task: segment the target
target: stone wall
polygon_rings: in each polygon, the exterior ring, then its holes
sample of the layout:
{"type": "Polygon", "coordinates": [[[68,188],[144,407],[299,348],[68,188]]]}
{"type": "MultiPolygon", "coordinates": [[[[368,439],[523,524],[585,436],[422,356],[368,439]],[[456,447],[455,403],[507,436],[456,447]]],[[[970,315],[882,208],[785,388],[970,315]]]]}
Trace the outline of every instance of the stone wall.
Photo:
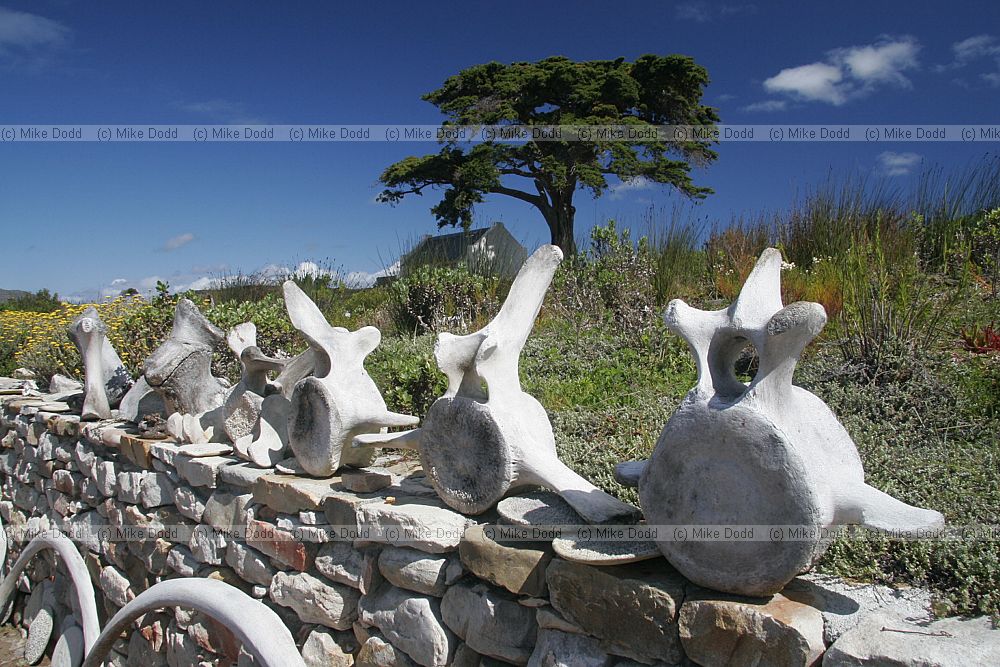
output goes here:
{"type": "MultiPolygon", "coordinates": [[[[496,515],[466,517],[443,506],[415,463],[398,456],[384,456],[377,467],[320,480],[256,467],[218,453],[215,445],[181,445],[129,435],[125,424],[85,423],[43,399],[6,398],[0,428],[0,514],[9,532],[7,566],[22,548],[16,537],[55,527],[74,537],[90,571],[103,623],[124,604],[160,579],[203,576],[228,582],[272,608],[290,628],[307,665],[629,665],[816,664],[826,651],[826,665],[863,664],[888,651],[900,665],[948,648],[961,664],[996,664],[997,642],[986,621],[938,621],[909,634],[915,619],[929,618],[929,597],[923,592],[848,585],[829,577],[807,576],[794,580],[783,593],[766,600],[719,595],[688,583],[661,558],[602,569],[558,559],[545,542],[510,543],[495,538],[496,515]],[[146,538],[129,540],[114,529],[145,529],[146,538]],[[947,622],[947,642],[935,627],[947,622]]],[[[207,617],[180,609],[145,615],[142,627],[116,642],[112,664],[155,666],[253,664],[227,629],[207,617]]],[[[69,586],[53,556],[42,553],[19,581],[12,621],[30,629],[29,650],[51,645],[73,607],[69,586]]]]}

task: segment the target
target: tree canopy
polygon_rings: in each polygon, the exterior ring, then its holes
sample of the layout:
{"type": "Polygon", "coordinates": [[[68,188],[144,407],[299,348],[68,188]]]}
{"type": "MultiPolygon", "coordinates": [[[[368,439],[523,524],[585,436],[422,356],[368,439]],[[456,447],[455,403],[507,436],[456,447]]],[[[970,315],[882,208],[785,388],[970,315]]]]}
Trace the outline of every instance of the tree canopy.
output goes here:
{"type": "MultiPolygon", "coordinates": [[[[609,187],[608,176],[627,181],[640,178],[672,186],[688,197],[703,198],[712,190],[692,183],[690,166],[706,164],[717,158],[709,140],[627,142],[623,140],[494,142],[473,143],[445,138],[438,153],[408,157],[386,168],[379,179],[385,186],[378,200],[395,204],[409,194],[423,194],[426,189],[444,189],[441,199],[431,210],[440,225],[471,226],[473,209],[488,194],[507,195],[535,206],[548,224],[553,242],[569,253],[574,252],[574,192],[584,188],[597,198],[609,187]]],[[[448,116],[444,124],[482,126],[614,125],[619,126],[684,125],[712,127],[719,120],[715,109],[700,103],[709,73],[686,55],[643,55],[634,62],[618,60],[574,62],[563,56],[506,65],[495,62],[473,66],[447,79],[441,88],[422,96],[448,116]]]]}

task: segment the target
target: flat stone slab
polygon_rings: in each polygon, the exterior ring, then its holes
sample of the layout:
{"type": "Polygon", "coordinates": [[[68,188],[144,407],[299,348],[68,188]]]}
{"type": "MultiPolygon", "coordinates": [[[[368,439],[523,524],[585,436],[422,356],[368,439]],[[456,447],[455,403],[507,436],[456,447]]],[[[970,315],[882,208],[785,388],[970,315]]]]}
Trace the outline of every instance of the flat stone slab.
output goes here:
{"type": "Polygon", "coordinates": [[[197,444],[191,444],[179,446],[178,453],[187,456],[198,458],[212,456],[218,456],[230,454],[233,450],[232,446],[222,443],[201,443],[197,444]]]}
{"type": "Polygon", "coordinates": [[[301,511],[320,509],[327,497],[337,490],[341,490],[340,477],[332,477],[323,479],[282,474],[266,474],[258,477],[252,487],[254,501],[266,505],[279,513],[296,514],[301,511]]]}
{"type": "Polygon", "coordinates": [[[549,525],[555,526],[562,525],[582,525],[587,523],[568,503],[555,493],[544,491],[539,491],[522,495],[505,498],[497,506],[498,514],[503,522],[514,525],[536,526],[549,525]]]}
{"type": "Polygon", "coordinates": [[[179,475],[186,480],[193,486],[213,488],[217,485],[218,473],[220,468],[238,461],[236,458],[223,456],[209,456],[195,458],[179,454],[175,459],[175,466],[179,475]]]}
{"type": "Polygon", "coordinates": [[[722,595],[701,589],[685,600],[679,615],[679,631],[682,644],[688,657],[698,664],[764,665],[769,664],[809,667],[817,662],[825,650],[823,638],[823,618],[821,612],[813,607],[777,594],[769,599],[745,598],[722,595]]]}
{"type": "Polygon", "coordinates": [[[615,541],[581,540],[574,538],[555,538],[552,543],[553,551],[562,558],[569,561],[601,566],[633,563],[662,557],[662,553],[654,542],[646,541],[615,541]]]}
{"type": "Polygon", "coordinates": [[[366,467],[368,468],[346,468],[341,471],[341,477],[344,488],[350,491],[365,493],[376,492],[391,485],[393,481],[392,473],[382,468],[366,467]]]}
{"type": "Polygon", "coordinates": [[[649,664],[658,661],[677,664],[683,657],[677,622],[679,607],[684,597],[686,582],[682,576],[664,563],[656,562],[604,567],[596,567],[554,559],[547,569],[546,574],[550,600],[554,608],[568,620],[600,640],[602,650],[649,664]]]}
{"type": "Polygon", "coordinates": [[[475,522],[449,509],[421,502],[399,502],[391,503],[386,500],[377,500],[357,507],[358,522],[360,527],[367,530],[364,539],[368,541],[409,547],[429,553],[443,553],[457,550],[466,529],[475,522]]]}
{"type": "Polygon", "coordinates": [[[259,468],[248,462],[242,462],[223,467],[219,471],[219,479],[224,483],[244,488],[249,488],[261,477],[275,473],[275,468],[259,468]]]}
{"type": "Polygon", "coordinates": [[[466,531],[459,548],[460,557],[464,566],[477,576],[519,595],[542,596],[546,594],[545,571],[552,557],[551,551],[544,542],[534,542],[516,543],[495,539],[490,535],[500,531],[488,530],[485,526],[477,525],[471,527],[466,531]]]}
{"type": "Polygon", "coordinates": [[[927,623],[914,623],[897,614],[880,612],[871,615],[855,627],[843,634],[825,653],[823,667],[845,667],[897,665],[933,665],[937,667],[994,667],[1000,663],[1000,629],[994,628],[989,618],[983,617],[968,620],[949,618],[927,623]]]}
{"type": "Polygon", "coordinates": [[[360,593],[355,589],[323,580],[307,573],[291,573],[277,572],[271,581],[269,589],[271,598],[278,604],[293,609],[302,621],[308,623],[317,623],[338,630],[349,630],[357,618],[357,612],[360,593]]]}

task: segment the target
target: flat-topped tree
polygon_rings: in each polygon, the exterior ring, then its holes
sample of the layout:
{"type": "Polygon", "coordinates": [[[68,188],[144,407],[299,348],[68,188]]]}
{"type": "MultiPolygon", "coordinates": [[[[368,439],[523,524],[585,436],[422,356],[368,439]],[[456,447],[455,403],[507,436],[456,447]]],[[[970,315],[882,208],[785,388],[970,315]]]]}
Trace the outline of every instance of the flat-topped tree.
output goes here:
{"type": "MultiPolygon", "coordinates": [[[[537,208],[549,227],[552,243],[570,255],[575,253],[573,197],[578,189],[587,189],[597,198],[609,187],[608,176],[627,181],[636,179],[672,186],[689,197],[702,198],[712,190],[694,185],[689,173],[692,165],[705,165],[717,157],[709,141],[642,142],[617,138],[595,138],[590,141],[527,141],[521,144],[488,142],[471,145],[457,138],[443,140],[439,152],[420,157],[410,156],[388,167],[379,178],[386,187],[378,200],[395,204],[408,194],[423,194],[426,189],[443,189],[443,197],[431,210],[440,225],[470,227],[473,207],[491,193],[517,198],[537,208]]],[[[462,125],[510,125],[525,128],[553,125],[610,125],[637,128],[668,124],[712,127],[719,120],[715,109],[700,103],[709,74],[686,55],[643,55],[634,62],[618,60],[574,62],[562,56],[507,65],[495,62],[473,66],[447,79],[442,87],[422,97],[445,113],[448,123],[462,125]]]]}

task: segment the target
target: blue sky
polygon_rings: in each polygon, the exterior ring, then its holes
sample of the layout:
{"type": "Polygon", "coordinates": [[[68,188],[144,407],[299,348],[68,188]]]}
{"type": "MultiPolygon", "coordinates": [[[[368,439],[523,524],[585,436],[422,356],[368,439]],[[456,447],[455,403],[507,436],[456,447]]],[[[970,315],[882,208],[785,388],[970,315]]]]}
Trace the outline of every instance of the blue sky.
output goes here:
{"type": "MultiPolygon", "coordinates": [[[[0,0],[0,124],[438,123],[442,116],[419,97],[465,66],[490,61],[513,62],[562,55],[575,59],[634,58],[645,53],[689,53],[713,78],[705,97],[727,123],[1000,123],[1000,7],[997,3],[843,2],[532,2],[421,4],[417,3],[113,2],[0,0]]],[[[0,287],[34,290],[45,286],[65,296],[90,297],[132,286],[145,290],[162,278],[175,287],[200,284],[221,273],[325,261],[362,275],[378,272],[419,236],[436,232],[429,195],[395,207],[374,203],[379,172],[394,160],[435,150],[435,144],[342,143],[136,144],[4,143],[0,145],[0,229],[3,239],[0,287]]],[[[783,207],[832,173],[878,176],[906,188],[922,164],[965,165],[991,148],[985,144],[722,143],[717,162],[695,174],[695,181],[717,191],[694,210],[708,221],[728,220],[733,213],[783,207]]],[[[680,199],[667,189],[639,183],[616,187],[598,200],[578,192],[577,234],[609,217],[636,224],[650,205],[669,209],[680,199]]],[[[481,225],[500,219],[529,247],[549,240],[541,216],[525,204],[494,195],[476,213],[481,225]]]]}

